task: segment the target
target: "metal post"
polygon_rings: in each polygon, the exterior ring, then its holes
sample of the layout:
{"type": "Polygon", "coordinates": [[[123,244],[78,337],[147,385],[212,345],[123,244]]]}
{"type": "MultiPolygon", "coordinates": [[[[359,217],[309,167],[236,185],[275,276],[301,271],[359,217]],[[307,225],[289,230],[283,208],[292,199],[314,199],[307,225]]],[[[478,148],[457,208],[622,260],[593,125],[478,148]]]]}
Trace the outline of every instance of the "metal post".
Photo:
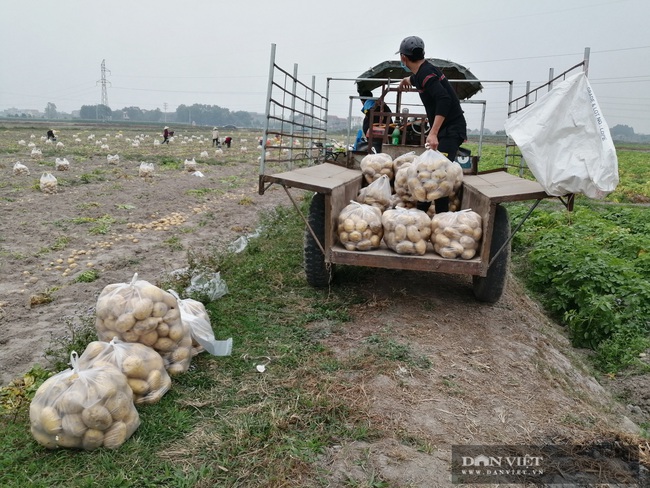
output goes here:
{"type": "Polygon", "coordinates": [[[265,164],[266,142],[268,135],[271,102],[272,94],[273,78],[275,62],[275,58],[276,44],[272,43],[271,48],[268,83],[267,90],[265,117],[265,125],[263,133],[263,147],[261,156],[259,173],[260,175],[264,174],[265,168],[265,164]]]}
{"type": "Polygon", "coordinates": [[[588,75],[589,62],[590,54],[590,48],[586,46],[584,53],[584,61],[583,59],[584,67],[584,72],[587,77],[588,75]]]}
{"type": "Polygon", "coordinates": [[[554,78],[554,68],[551,67],[549,70],[549,78],[548,89],[549,93],[551,91],[553,87],[553,83],[552,81],[554,78]]]}

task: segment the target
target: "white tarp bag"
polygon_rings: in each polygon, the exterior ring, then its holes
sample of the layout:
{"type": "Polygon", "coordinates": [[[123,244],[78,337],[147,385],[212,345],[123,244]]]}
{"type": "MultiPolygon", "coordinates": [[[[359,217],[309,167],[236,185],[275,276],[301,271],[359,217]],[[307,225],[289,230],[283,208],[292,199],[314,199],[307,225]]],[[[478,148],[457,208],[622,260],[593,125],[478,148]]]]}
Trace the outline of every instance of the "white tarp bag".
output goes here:
{"type": "Polygon", "coordinates": [[[562,196],[571,193],[582,193],[591,198],[601,199],[614,190],[619,182],[617,156],[608,126],[603,116],[592,89],[585,74],[581,72],[566,79],[523,111],[508,119],[505,124],[505,130],[518,146],[531,172],[549,195],[562,196]]]}

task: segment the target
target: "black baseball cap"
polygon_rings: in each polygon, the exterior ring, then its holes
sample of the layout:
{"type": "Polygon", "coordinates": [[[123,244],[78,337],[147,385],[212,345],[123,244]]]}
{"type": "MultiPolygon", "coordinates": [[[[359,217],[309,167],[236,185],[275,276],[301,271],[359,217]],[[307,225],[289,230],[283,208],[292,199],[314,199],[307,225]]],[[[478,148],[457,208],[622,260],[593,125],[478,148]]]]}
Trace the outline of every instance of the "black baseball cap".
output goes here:
{"type": "Polygon", "coordinates": [[[415,50],[420,49],[422,50],[422,55],[424,52],[424,44],[423,40],[419,37],[415,36],[409,36],[402,40],[399,50],[394,54],[403,54],[411,56],[415,54],[415,50]]]}

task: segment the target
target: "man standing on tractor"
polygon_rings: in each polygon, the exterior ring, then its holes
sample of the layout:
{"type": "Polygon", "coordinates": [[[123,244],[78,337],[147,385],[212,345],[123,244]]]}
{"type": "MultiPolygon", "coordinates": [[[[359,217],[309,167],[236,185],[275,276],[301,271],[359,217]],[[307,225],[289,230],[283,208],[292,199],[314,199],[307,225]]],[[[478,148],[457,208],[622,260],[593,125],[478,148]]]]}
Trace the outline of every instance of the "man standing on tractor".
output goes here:
{"type": "MultiPolygon", "coordinates": [[[[424,43],[422,39],[416,36],[409,36],[402,41],[398,52],[402,66],[413,74],[403,79],[399,86],[400,90],[409,90],[413,87],[417,89],[421,100],[425,108],[430,127],[426,142],[430,148],[446,154],[448,160],[455,161],[459,146],[467,139],[467,126],[459,100],[453,88],[441,70],[424,58],[424,43]]],[[[436,213],[448,210],[448,197],[436,201],[436,213]]]]}

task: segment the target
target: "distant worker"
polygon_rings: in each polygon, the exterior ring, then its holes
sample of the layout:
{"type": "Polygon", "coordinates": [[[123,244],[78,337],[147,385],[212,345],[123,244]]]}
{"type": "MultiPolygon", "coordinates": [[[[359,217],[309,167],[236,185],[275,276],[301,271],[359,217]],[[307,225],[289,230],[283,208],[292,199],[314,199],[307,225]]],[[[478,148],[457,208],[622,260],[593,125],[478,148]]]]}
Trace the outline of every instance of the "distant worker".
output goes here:
{"type": "Polygon", "coordinates": [[[226,136],[224,140],[224,144],[229,148],[231,147],[232,139],[230,136],[226,136]]]}
{"type": "Polygon", "coordinates": [[[165,126],[163,132],[163,139],[162,144],[166,144],[165,143],[169,144],[169,138],[170,136],[169,127],[165,126]]]}
{"type": "Polygon", "coordinates": [[[373,138],[373,147],[377,152],[381,152],[382,142],[382,133],[386,131],[386,126],[392,122],[392,118],[384,116],[377,115],[377,113],[382,112],[392,113],[391,109],[380,99],[374,100],[371,90],[364,90],[359,93],[361,102],[363,106],[361,111],[364,115],[363,126],[363,134],[368,141],[371,137],[371,130],[373,138]],[[374,115],[371,122],[371,110],[374,115]]]}
{"type": "Polygon", "coordinates": [[[212,145],[217,147],[220,146],[219,133],[217,127],[214,127],[212,131],[212,145]]]}
{"type": "Polygon", "coordinates": [[[55,131],[51,129],[47,131],[47,140],[57,141],[55,140],[57,140],[55,135],[55,131]]]}

